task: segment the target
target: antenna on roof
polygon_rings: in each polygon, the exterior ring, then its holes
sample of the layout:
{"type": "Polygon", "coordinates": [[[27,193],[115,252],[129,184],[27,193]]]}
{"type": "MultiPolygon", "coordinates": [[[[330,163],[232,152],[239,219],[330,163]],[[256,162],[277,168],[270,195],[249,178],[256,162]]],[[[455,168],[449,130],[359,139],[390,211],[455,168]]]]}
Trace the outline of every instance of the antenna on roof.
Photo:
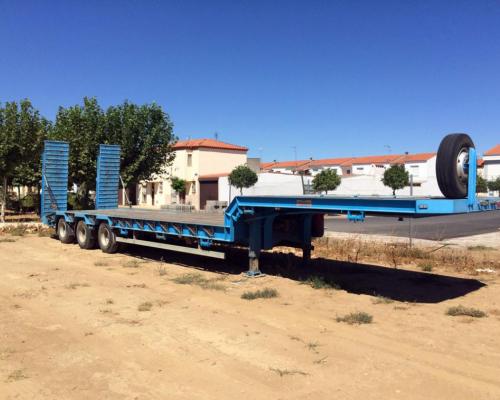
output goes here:
{"type": "Polygon", "coordinates": [[[214,136],[215,140],[218,140],[219,136],[219,134],[216,130],[214,133],[214,136]]]}

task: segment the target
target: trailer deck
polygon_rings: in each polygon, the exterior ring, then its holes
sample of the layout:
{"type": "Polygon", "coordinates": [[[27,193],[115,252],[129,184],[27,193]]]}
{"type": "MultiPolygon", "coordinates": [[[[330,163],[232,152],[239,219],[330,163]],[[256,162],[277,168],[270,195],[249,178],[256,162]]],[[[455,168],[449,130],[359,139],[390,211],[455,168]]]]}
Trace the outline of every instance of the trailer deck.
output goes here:
{"type": "Polygon", "coordinates": [[[310,258],[312,237],[323,236],[323,218],[325,214],[346,214],[348,219],[354,221],[363,221],[367,214],[421,217],[427,216],[491,211],[500,209],[500,198],[478,198],[475,193],[476,179],[476,149],[469,149],[469,162],[468,192],[466,197],[453,199],[424,197],[342,196],[237,196],[223,213],[193,212],[178,212],[118,207],[118,196],[120,157],[119,146],[101,145],[97,165],[96,200],[96,210],[67,210],[67,197],[69,145],[63,142],[46,141],[43,157],[41,214],[43,222],[58,229],[58,234],[63,242],[68,243],[76,238],[82,248],[91,248],[96,240],[103,251],[114,252],[117,248],[116,243],[127,243],[199,254],[221,258],[221,253],[211,248],[217,244],[248,246],[249,252],[249,274],[260,274],[258,259],[262,249],[270,249],[278,245],[285,245],[301,248],[306,261],[310,258]],[[179,239],[185,241],[185,245],[179,245],[179,239]]]}
{"type": "Polygon", "coordinates": [[[124,207],[120,207],[122,208],[98,210],[65,211],[68,215],[72,215],[77,217],[86,215],[89,216],[106,216],[113,219],[154,221],[161,222],[193,225],[203,225],[215,227],[224,227],[224,213],[200,212],[175,212],[159,210],[150,210],[124,207]]]}

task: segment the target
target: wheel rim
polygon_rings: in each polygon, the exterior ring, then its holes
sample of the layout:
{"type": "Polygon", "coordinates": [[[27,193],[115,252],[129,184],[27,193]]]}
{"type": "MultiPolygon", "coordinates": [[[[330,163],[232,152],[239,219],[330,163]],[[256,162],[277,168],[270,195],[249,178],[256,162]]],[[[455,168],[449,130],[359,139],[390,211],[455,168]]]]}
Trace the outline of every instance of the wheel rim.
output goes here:
{"type": "Polygon", "coordinates": [[[85,242],[86,237],[86,233],[85,228],[83,224],[79,224],[77,231],[77,237],[79,242],[81,243],[85,242]]]}
{"type": "Polygon", "coordinates": [[[101,242],[104,247],[107,247],[110,241],[110,234],[108,230],[106,229],[104,229],[101,234],[101,242]]]}
{"type": "Polygon", "coordinates": [[[458,154],[457,159],[457,173],[459,180],[463,182],[467,182],[468,176],[468,169],[469,153],[467,148],[462,148],[458,154]]]}

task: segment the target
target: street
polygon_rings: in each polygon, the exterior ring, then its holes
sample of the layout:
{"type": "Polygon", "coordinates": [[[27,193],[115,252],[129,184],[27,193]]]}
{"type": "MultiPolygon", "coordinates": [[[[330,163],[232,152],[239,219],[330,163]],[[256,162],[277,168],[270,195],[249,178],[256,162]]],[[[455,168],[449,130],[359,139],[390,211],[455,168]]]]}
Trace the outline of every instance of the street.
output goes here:
{"type": "MultiPolygon", "coordinates": [[[[487,233],[494,232],[500,230],[500,211],[491,211],[493,212],[430,217],[424,218],[416,218],[411,221],[412,225],[412,234],[414,238],[433,240],[441,240],[487,233]]],[[[383,217],[375,216],[367,217],[364,222],[355,223],[347,220],[345,216],[341,217],[325,217],[325,231],[342,232],[358,234],[376,234],[405,237],[409,235],[410,220],[406,218],[402,221],[398,221],[397,217],[383,217]]]]}

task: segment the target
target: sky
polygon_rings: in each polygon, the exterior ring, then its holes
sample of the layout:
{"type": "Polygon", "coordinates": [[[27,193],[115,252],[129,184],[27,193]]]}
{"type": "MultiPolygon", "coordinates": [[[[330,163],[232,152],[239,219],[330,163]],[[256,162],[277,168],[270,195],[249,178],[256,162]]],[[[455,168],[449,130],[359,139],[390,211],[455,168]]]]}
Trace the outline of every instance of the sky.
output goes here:
{"type": "Polygon", "coordinates": [[[140,104],[156,102],[167,112],[174,123],[174,132],[180,139],[218,136],[220,140],[249,147],[249,154],[267,161],[436,151],[442,136],[452,132],[466,132],[471,135],[480,154],[500,142],[500,1],[479,0],[311,1],[214,1],[60,1],[0,0],[0,102],[29,98],[45,117],[53,119],[59,107],[81,103],[84,96],[95,96],[103,107],[127,100],[140,104]]]}

